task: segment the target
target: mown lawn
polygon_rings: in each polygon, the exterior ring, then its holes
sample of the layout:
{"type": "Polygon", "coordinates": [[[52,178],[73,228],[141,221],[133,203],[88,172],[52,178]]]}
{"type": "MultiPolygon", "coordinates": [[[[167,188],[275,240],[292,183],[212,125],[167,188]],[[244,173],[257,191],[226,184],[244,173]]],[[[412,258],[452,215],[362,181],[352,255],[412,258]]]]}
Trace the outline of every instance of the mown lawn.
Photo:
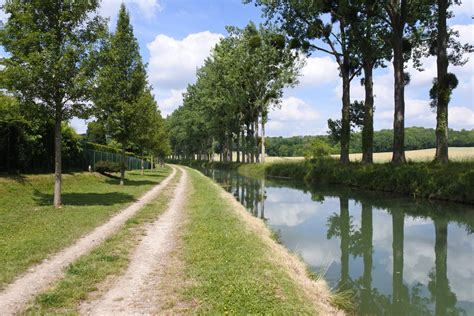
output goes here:
{"type": "Polygon", "coordinates": [[[0,289],[33,264],[41,262],[51,254],[57,252],[97,226],[103,223],[115,213],[134,201],[153,186],[159,183],[170,173],[171,169],[167,168],[162,170],[148,171],[142,177],[138,171],[127,172],[127,180],[124,186],[120,186],[117,179],[105,177],[96,173],[76,173],[63,175],[63,207],[57,210],[52,207],[53,175],[30,175],[10,177],[6,176],[0,177],[0,265],[0,289]]]}
{"type": "Polygon", "coordinates": [[[144,233],[147,224],[155,221],[167,208],[173,196],[175,184],[179,178],[179,170],[171,183],[162,191],[158,197],[143,208],[125,223],[124,227],[91,252],[83,256],[73,263],[66,269],[64,278],[59,281],[47,291],[38,295],[28,308],[27,314],[73,314],[78,313],[78,309],[81,302],[87,299],[89,294],[97,290],[101,283],[109,277],[116,276],[125,271],[129,263],[130,255],[139,242],[138,236],[144,233]]]}
{"type": "Polygon", "coordinates": [[[187,279],[191,281],[192,285],[185,289],[184,294],[187,299],[198,303],[198,309],[194,312],[206,314],[220,314],[224,313],[237,314],[315,314],[314,305],[304,296],[302,292],[285,271],[271,260],[268,247],[260,237],[246,228],[246,224],[232,209],[232,205],[221,196],[222,189],[213,184],[211,180],[191,169],[190,174],[193,187],[188,206],[188,222],[183,241],[184,246],[184,259],[187,279]]]}

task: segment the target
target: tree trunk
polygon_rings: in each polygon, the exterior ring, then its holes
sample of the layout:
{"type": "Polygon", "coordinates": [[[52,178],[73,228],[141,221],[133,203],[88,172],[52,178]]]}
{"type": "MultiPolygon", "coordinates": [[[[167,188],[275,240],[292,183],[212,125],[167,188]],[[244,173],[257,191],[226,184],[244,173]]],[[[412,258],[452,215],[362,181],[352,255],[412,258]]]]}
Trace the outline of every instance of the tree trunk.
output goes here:
{"type": "Polygon", "coordinates": [[[447,221],[445,218],[434,219],[436,236],[435,247],[435,299],[436,303],[435,308],[435,315],[447,315],[447,297],[451,296],[447,274],[447,221]]]}
{"type": "Polygon", "coordinates": [[[236,162],[239,163],[240,163],[240,132],[237,133],[236,142],[236,162]]]}
{"type": "Polygon", "coordinates": [[[241,133],[241,137],[242,147],[241,145],[242,151],[242,162],[245,163],[246,163],[246,144],[244,132],[244,131],[243,127],[241,133]]]}
{"type": "Polygon", "coordinates": [[[393,286],[392,309],[393,307],[392,315],[405,315],[405,291],[403,281],[404,250],[404,212],[393,211],[392,216],[392,227],[393,237],[392,241],[393,261],[393,286]]]}
{"type": "Polygon", "coordinates": [[[248,150],[250,157],[250,163],[254,163],[255,162],[254,147],[254,137],[253,128],[253,124],[250,124],[249,128],[248,126],[248,130],[249,146],[249,150],[248,150]]]}
{"type": "Polygon", "coordinates": [[[350,76],[348,66],[344,65],[341,70],[343,82],[342,108],[341,131],[341,137],[340,141],[341,145],[340,162],[344,164],[349,164],[349,152],[350,130],[350,76]]]}
{"type": "Polygon", "coordinates": [[[227,153],[228,157],[227,161],[230,162],[232,162],[233,158],[232,145],[232,141],[231,137],[228,137],[227,140],[227,153]]]}
{"type": "Polygon", "coordinates": [[[365,100],[364,105],[365,109],[364,114],[364,124],[362,132],[362,151],[363,149],[362,162],[368,164],[373,163],[373,137],[374,133],[373,122],[374,103],[373,88],[373,65],[372,61],[364,61],[364,74],[365,100]]]}
{"type": "Polygon", "coordinates": [[[62,203],[61,197],[62,175],[62,133],[61,128],[62,118],[61,107],[56,105],[55,122],[54,134],[55,156],[55,174],[54,197],[54,208],[60,208],[62,203]]]}
{"type": "Polygon", "coordinates": [[[262,116],[261,129],[262,130],[261,133],[262,134],[261,141],[261,162],[264,163],[265,163],[265,126],[263,117],[262,116]]]}
{"type": "Polygon", "coordinates": [[[263,220],[265,220],[265,213],[264,215],[265,207],[264,209],[265,203],[265,194],[266,188],[265,184],[265,180],[264,177],[261,181],[261,213],[260,218],[263,220]]]}
{"type": "Polygon", "coordinates": [[[141,174],[143,177],[144,173],[144,161],[142,157],[141,159],[141,174]]]}
{"type": "Polygon", "coordinates": [[[402,33],[395,32],[393,36],[393,49],[394,55],[393,59],[394,75],[394,120],[393,127],[394,131],[392,163],[406,163],[404,144],[404,117],[405,109],[404,90],[405,83],[404,72],[403,49],[403,38],[402,33]]]}
{"type": "Polygon", "coordinates": [[[255,162],[258,163],[260,162],[259,148],[258,143],[259,136],[259,132],[258,115],[257,118],[254,124],[255,128],[255,162]]]}
{"type": "Polygon", "coordinates": [[[340,243],[341,257],[341,274],[339,284],[339,290],[343,291],[349,289],[349,257],[350,235],[350,224],[349,203],[349,199],[345,196],[340,196],[340,229],[341,239],[340,243]]]}
{"type": "Polygon", "coordinates": [[[120,175],[120,185],[124,185],[125,169],[125,144],[122,144],[121,160],[120,175]]]}
{"type": "Polygon", "coordinates": [[[360,311],[362,315],[369,315],[374,313],[374,310],[371,298],[372,296],[372,280],[373,258],[372,260],[373,252],[373,225],[372,206],[364,203],[362,203],[361,220],[361,226],[363,250],[363,259],[364,267],[362,281],[363,279],[363,286],[361,292],[361,304],[360,311]]]}
{"type": "Polygon", "coordinates": [[[447,44],[448,38],[446,20],[447,18],[448,0],[438,0],[438,29],[437,62],[437,115],[436,138],[436,160],[443,164],[448,163],[448,106],[450,94],[449,85],[447,78],[449,63],[447,53],[447,44]]]}

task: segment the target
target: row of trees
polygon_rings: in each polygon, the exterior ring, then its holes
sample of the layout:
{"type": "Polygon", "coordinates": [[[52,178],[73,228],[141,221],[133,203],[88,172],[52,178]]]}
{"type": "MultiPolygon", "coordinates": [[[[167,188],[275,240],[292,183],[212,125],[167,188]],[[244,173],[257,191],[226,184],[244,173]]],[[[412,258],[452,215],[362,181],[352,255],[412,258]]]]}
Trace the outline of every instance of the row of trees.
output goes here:
{"type": "MultiPolygon", "coordinates": [[[[319,139],[331,147],[330,154],[336,154],[340,152],[339,143],[335,142],[331,136],[327,135],[322,135],[318,136],[296,136],[284,138],[285,137],[266,137],[266,149],[269,156],[276,156],[285,157],[290,156],[299,157],[306,156],[309,150],[311,152],[313,140],[319,139]]],[[[413,127],[405,128],[405,150],[415,150],[432,148],[436,148],[436,138],[434,128],[413,127]]],[[[392,151],[393,139],[393,129],[384,129],[379,131],[374,131],[373,142],[373,146],[374,152],[388,152],[392,151]]],[[[460,130],[458,131],[449,129],[450,147],[474,147],[474,130],[460,130]]],[[[362,152],[362,138],[363,136],[361,132],[356,132],[351,135],[350,148],[350,153],[358,153],[362,152]]]]}
{"type": "Polygon", "coordinates": [[[24,112],[30,115],[54,122],[55,172],[54,206],[61,207],[62,143],[62,123],[74,117],[87,118],[94,116],[105,129],[107,136],[119,143],[122,149],[121,184],[123,184],[125,168],[124,155],[127,148],[133,143],[139,146],[141,153],[148,151],[160,155],[167,155],[166,136],[164,130],[164,124],[148,83],[145,67],[140,56],[138,42],[134,36],[127,11],[123,3],[120,9],[116,31],[110,35],[107,29],[107,21],[97,14],[100,0],[84,1],[33,1],[7,0],[2,8],[9,16],[7,21],[0,30],[0,41],[9,57],[1,59],[2,70],[0,76],[1,87],[5,93],[17,99],[24,112]]]}
{"type": "Polygon", "coordinates": [[[220,152],[222,161],[232,161],[232,152],[237,151],[237,162],[258,162],[260,157],[259,152],[265,153],[265,125],[270,110],[280,104],[284,88],[295,85],[302,65],[298,54],[290,45],[289,40],[272,26],[258,27],[251,23],[243,29],[232,27],[226,28],[229,34],[218,43],[211,55],[206,59],[203,67],[198,70],[196,83],[188,86],[183,102],[183,106],[176,110],[167,120],[173,154],[174,158],[203,159],[213,159],[214,152],[220,152]]]}
{"type": "Polygon", "coordinates": [[[405,103],[404,90],[409,81],[409,76],[404,70],[410,58],[417,68],[421,69],[421,57],[437,56],[437,76],[433,82],[433,87],[429,93],[432,100],[431,104],[437,113],[436,138],[436,160],[444,163],[448,162],[448,105],[452,91],[458,85],[455,75],[448,72],[448,65],[462,65],[467,61],[462,57],[464,52],[472,52],[472,46],[467,44],[463,45],[456,40],[458,33],[447,26],[447,20],[453,16],[449,9],[452,4],[460,4],[459,0],[342,0],[321,1],[305,0],[300,1],[286,0],[243,0],[261,7],[269,23],[276,22],[290,37],[294,46],[309,55],[316,51],[325,53],[334,57],[339,67],[339,74],[342,79],[342,118],[338,123],[331,122],[330,127],[338,127],[341,152],[340,158],[343,163],[349,163],[349,149],[351,126],[354,122],[351,113],[350,85],[353,79],[359,75],[363,76],[361,81],[365,88],[365,95],[361,120],[362,132],[363,162],[372,163],[373,143],[373,117],[374,107],[373,70],[378,67],[386,67],[385,62],[391,60],[394,71],[394,84],[393,163],[405,163],[405,103]]]}

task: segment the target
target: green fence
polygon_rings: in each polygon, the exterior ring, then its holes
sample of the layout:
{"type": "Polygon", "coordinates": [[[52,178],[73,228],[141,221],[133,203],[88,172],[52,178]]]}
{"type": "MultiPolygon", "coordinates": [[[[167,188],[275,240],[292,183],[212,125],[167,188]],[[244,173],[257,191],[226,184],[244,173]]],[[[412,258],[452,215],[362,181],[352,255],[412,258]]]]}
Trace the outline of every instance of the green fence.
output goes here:
{"type": "MultiPolygon", "coordinates": [[[[121,159],[121,154],[96,150],[92,149],[86,149],[82,152],[84,152],[84,159],[86,167],[91,166],[92,169],[95,170],[95,164],[100,161],[110,161],[120,163],[121,159]]],[[[142,160],[138,158],[130,156],[125,156],[125,164],[127,169],[130,170],[137,169],[141,169],[142,160]]],[[[151,169],[151,163],[145,160],[143,163],[145,169],[151,169]]]]}

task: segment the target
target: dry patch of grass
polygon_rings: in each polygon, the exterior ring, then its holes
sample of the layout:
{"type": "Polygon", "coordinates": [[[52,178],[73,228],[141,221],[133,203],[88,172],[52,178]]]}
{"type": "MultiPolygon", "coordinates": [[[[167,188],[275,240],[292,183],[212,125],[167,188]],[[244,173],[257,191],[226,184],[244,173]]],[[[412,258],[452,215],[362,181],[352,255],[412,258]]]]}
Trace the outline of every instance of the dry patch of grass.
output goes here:
{"type": "MultiPolygon", "coordinates": [[[[449,154],[450,160],[455,161],[470,161],[474,160],[474,147],[449,147],[449,154]]],[[[435,156],[436,149],[432,148],[431,149],[413,150],[409,150],[405,152],[407,160],[415,162],[425,162],[433,160],[435,156]]],[[[304,160],[304,157],[266,157],[266,162],[272,163],[277,162],[288,162],[299,161],[304,160]]],[[[381,163],[390,162],[392,157],[392,152],[381,152],[377,153],[374,153],[374,163],[381,163]]],[[[362,157],[362,153],[355,153],[350,155],[350,160],[354,162],[361,161],[362,157]]],[[[339,155],[331,155],[335,158],[339,158],[339,155]]]]}
{"type": "MultiPolygon", "coordinates": [[[[474,160],[474,147],[450,147],[449,150],[449,154],[450,160],[455,161],[465,161],[474,160]]],[[[433,149],[429,149],[406,151],[405,153],[407,160],[418,162],[427,162],[433,160],[435,156],[436,149],[432,148],[433,149]]],[[[380,153],[374,153],[374,162],[379,163],[390,162],[392,158],[392,152],[382,152],[380,153]]],[[[350,154],[351,161],[361,161],[362,157],[362,153],[356,154],[350,154]]]]}

